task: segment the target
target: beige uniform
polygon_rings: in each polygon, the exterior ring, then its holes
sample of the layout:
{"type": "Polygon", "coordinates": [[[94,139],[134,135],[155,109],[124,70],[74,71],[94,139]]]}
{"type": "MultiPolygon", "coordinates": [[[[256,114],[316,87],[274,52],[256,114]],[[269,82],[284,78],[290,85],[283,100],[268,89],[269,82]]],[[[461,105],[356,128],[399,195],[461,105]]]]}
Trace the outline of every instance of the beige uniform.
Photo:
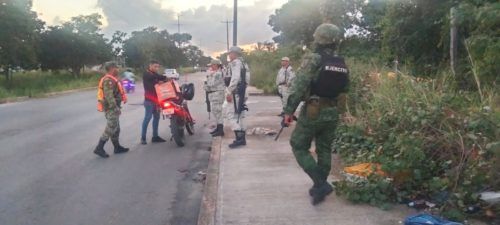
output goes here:
{"type": "Polygon", "coordinates": [[[281,96],[282,104],[283,108],[285,108],[289,95],[289,91],[292,83],[295,78],[295,74],[291,66],[287,66],[289,67],[282,67],[279,71],[276,80],[276,84],[278,88],[278,92],[279,92],[281,96]]]}
{"type": "MultiPolygon", "coordinates": [[[[245,111],[244,111],[239,115],[235,113],[235,103],[238,103],[240,96],[236,95],[237,89],[238,84],[241,82],[241,70],[244,66],[246,69],[246,82],[248,87],[250,80],[250,72],[249,68],[247,64],[243,62],[242,58],[237,58],[229,63],[228,71],[231,76],[231,81],[229,85],[226,89],[226,95],[231,95],[231,96],[235,95],[235,97],[232,102],[225,101],[226,115],[226,119],[228,119],[233,131],[245,131],[246,127],[244,123],[245,111]]],[[[247,93],[244,94],[245,102],[248,97],[247,93]]]]}
{"type": "Polygon", "coordinates": [[[212,71],[212,69],[207,76],[206,82],[204,86],[205,91],[209,93],[209,98],[211,109],[211,114],[215,117],[217,124],[223,124],[223,117],[222,106],[224,102],[225,97],[224,96],[225,87],[224,82],[224,78],[221,70],[212,71]]]}

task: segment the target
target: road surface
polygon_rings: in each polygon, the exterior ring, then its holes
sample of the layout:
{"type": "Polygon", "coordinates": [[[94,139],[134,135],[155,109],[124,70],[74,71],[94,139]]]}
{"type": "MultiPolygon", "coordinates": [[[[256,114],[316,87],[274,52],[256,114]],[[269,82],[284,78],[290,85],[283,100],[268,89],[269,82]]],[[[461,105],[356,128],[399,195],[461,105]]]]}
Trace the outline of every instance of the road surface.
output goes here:
{"type": "MultiPolygon", "coordinates": [[[[128,154],[112,155],[112,146],[109,141],[105,147],[111,157],[107,159],[98,158],[92,152],[105,126],[104,115],[96,111],[96,91],[87,91],[61,96],[0,105],[0,225],[19,225],[115,224],[124,225],[196,224],[200,203],[203,184],[194,180],[207,166],[211,139],[208,133],[207,123],[209,123],[204,101],[204,93],[201,86],[204,75],[199,73],[180,78],[197,84],[196,98],[188,104],[196,120],[196,134],[187,138],[187,145],[183,148],[179,148],[172,142],[150,144],[151,124],[148,133],[148,145],[140,145],[140,129],[144,113],[142,85],[138,85],[136,93],[129,95],[129,103],[124,106],[121,119],[121,143],[132,150],[128,154]]],[[[168,119],[160,122],[160,136],[166,139],[170,138],[168,119]]]]}

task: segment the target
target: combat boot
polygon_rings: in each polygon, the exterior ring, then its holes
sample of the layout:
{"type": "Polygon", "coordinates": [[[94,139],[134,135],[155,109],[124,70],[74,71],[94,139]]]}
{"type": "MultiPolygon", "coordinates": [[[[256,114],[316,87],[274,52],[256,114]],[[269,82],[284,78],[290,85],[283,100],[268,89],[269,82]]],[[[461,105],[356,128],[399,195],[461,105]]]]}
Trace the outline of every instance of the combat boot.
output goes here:
{"type": "Polygon", "coordinates": [[[112,140],[112,142],[114,146],[114,153],[117,154],[124,153],[129,151],[129,148],[124,148],[126,147],[121,146],[118,140],[112,140]]]}
{"type": "Polygon", "coordinates": [[[217,124],[217,127],[214,133],[212,133],[212,136],[215,137],[220,136],[224,136],[223,124],[217,124]]]}
{"type": "Polygon", "coordinates": [[[97,155],[103,158],[107,158],[110,156],[105,152],[104,148],[104,144],[105,146],[106,141],[99,140],[98,144],[95,149],[94,152],[97,155]]]}
{"type": "Polygon", "coordinates": [[[245,131],[235,131],[236,139],[232,142],[234,143],[229,144],[229,148],[233,149],[238,147],[246,145],[245,131]]]}
{"type": "Polygon", "coordinates": [[[316,205],[324,201],[326,196],[327,196],[334,191],[333,190],[332,186],[325,181],[316,189],[313,194],[312,205],[316,205]]]}

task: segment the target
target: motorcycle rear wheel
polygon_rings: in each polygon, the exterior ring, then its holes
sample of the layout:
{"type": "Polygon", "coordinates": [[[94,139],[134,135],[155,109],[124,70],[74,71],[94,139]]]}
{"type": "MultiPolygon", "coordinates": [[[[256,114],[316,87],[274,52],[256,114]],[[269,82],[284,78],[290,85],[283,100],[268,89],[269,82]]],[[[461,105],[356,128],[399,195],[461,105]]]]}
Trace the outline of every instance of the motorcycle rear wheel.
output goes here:
{"type": "Polygon", "coordinates": [[[172,117],[170,121],[170,125],[172,136],[174,140],[178,147],[183,147],[185,144],[184,125],[182,121],[180,121],[180,119],[176,117],[172,117]]]}

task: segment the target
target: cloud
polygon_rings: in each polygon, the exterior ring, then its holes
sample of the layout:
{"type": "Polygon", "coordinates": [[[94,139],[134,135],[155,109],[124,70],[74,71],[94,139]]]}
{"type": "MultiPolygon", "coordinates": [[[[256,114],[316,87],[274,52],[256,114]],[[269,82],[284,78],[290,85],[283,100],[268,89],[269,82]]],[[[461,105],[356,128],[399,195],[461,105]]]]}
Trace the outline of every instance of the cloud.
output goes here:
{"type": "MultiPolygon", "coordinates": [[[[139,30],[149,26],[155,26],[162,29],[166,29],[171,33],[177,32],[177,14],[171,9],[161,8],[161,3],[154,0],[132,0],[125,2],[121,0],[98,0],[98,4],[107,19],[108,26],[104,30],[107,35],[111,34],[116,30],[123,31],[129,33],[132,31],[139,30]]],[[[202,49],[208,54],[221,51],[226,49],[226,25],[221,22],[227,19],[232,20],[232,8],[225,5],[213,5],[209,7],[203,6],[193,9],[180,12],[181,32],[190,33],[193,37],[192,43],[196,45],[201,45],[202,49]]],[[[251,5],[240,6],[238,9],[238,45],[245,45],[269,40],[276,35],[267,24],[270,15],[274,12],[274,8],[269,7],[269,1],[264,0],[260,0],[251,5]]],[[[230,46],[232,43],[232,24],[230,24],[230,46]]]]}
{"type": "Polygon", "coordinates": [[[132,31],[140,30],[149,26],[155,26],[160,28],[164,28],[166,24],[172,21],[175,15],[173,11],[166,9],[161,9],[161,5],[153,0],[131,0],[127,1],[119,0],[97,0],[97,7],[101,8],[103,13],[107,20],[108,26],[104,29],[107,34],[113,33],[114,31],[118,30],[130,33],[132,31]]]}

